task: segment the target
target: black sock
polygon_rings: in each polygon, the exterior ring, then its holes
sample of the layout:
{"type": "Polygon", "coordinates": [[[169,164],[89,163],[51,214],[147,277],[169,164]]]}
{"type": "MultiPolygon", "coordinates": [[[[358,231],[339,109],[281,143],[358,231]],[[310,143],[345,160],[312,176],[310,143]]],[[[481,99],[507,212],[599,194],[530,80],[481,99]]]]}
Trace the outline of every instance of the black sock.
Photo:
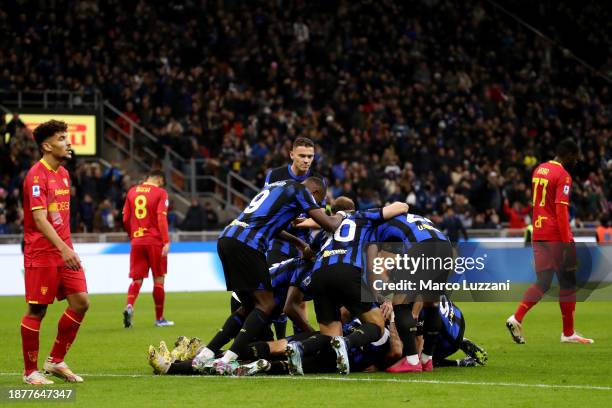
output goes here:
{"type": "Polygon", "coordinates": [[[240,359],[243,360],[254,361],[252,360],[263,359],[270,360],[270,348],[267,342],[263,341],[259,341],[261,342],[256,342],[250,343],[248,348],[240,355],[240,359]]]}
{"type": "Polygon", "coordinates": [[[362,324],[353,331],[349,336],[345,337],[346,343],[348,349],[355,347],[361,347],[373,342],[375,342],[380,339],[381,336],[380,327],[372,323],[367,322],[362,324]]]}
{"type": "Polygon", "coordinates": [[[246,353],[250,343],[254,341],[264,330],[268,324],[268,317],[264,312],[257,308],[254,308],[246,318],[233,343],[229,350],[240,356],[242,353],[246,353]]]}
{"type": "Polygon", "coordinates": [[[433,355],[437,341],[438,335],[442,327],[442,321],[440,316],[439,311],[437,306],[433,307],[429,307],[424,309],[424,340],[423,353],[429,356],[433,356],[433,355]]]}
{"type": "Polygon", "coordinates": [[[405,356],[416,355],[417,351],[416,342],[417,324],[412,315],[412,305],[404,304],[394,305],[395,323],[398,334],[403,344],[403,350],[402,355],[405,356]]]}
{"type": "Polygon", "coordinates": [[[330,346],[326,346],[321,350],[313,355],[307,356],[302,359],[302,365],[304,373],[337,373],[336,358],[336,353],[330,346]]]}
{"type": "Polygon", "coordinates": [[[309,355],[314,353],[322,349],[332,341],[330,336],[323,335],[318,333],[312,335],[305,340],[301,342],[304,354],[305,355],[309,355]]]}
{"type": "Polygon", "coordinates": [[[459,360],[442,359],[440,360],[434,360],[433,363],[434,367],[457,367],[459,362],[459,360]]]}
{"type": "Polygon", "coordinates": [[[209,349],[216,353],[219,349],[227,344],[232,338],[236,337],[242,327],[244,322],[244,318],[237,313],[233,313],[226,321],[221,329],[217,333],[213,338],[207,345],[209,349]]]}
{"type": "Polygon", "coordinates": [[[193,369],[191,360],[186,361],[176,361],[170,365],[167,375],[196,375],[199,373],[193,369]]]}
{"type": "Polygon", "coordinates": [[[271,367],[269,371],[265,374],[272,375],[284,375],[289,374],[288,365],[289,364],[285,361],[271,361],[271,367]]]}
{"type": "Polygon", "coordinates": [[[287,322],[285,319],[284,321],[280,321],[274,322],[274,328],[276,335],[276,339],[282,339],[286,337],[286,330],[287,322]]]}

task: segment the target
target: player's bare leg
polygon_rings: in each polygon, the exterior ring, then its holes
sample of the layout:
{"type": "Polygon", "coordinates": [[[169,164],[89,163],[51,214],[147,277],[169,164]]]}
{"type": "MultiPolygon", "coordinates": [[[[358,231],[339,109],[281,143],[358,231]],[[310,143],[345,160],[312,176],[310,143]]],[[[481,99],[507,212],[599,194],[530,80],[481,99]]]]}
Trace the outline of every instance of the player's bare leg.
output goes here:
{"type": "Polygon", "coordinates": [[[58,333],[52,350],[44,365],[44,370],[46,374],[51,374],[68,382],[84,382],[81,377],[73,373],[64,361],[65,356],[71,346],[74,342],[82,321],[89,307],[89,301],[87,293],[82,292],[67,295],[68,307],[60,319],[58,326],[58,333]]]}
{"type": "Polygon", "coordinates": [[[164,276],[159,276],[154,278],[153,296],[155,304],[156,319],[155,324],[157,327],[161,327],[174,326],[174,322],[166,320],[163,315],[164,310],[165,292],[164,286],[165,278],[164,276]]]}
{"type": "Polygon", "coordinates": [[[133,317],[134,305],[139,294],[143,281],[142,279],[134,279],[130,285],[128,290],[127,301],[126,306],[123,313],[123,319],[124,327],[127,328],[132,327],[132,321],[133,317]]]}

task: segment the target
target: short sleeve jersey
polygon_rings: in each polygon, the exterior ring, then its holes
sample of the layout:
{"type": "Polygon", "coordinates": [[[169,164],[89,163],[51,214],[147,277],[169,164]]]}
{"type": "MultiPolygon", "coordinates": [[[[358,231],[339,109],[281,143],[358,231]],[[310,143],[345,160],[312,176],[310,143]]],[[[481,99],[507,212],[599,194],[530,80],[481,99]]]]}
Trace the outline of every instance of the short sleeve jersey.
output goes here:
{"type": "Polygon", "coordinates": [[[533,217],[533,230],[532,239],[535,241],[561,241],[561,237],[560,230],[556,213],[556,205],[561,204],[569,206],[569,200],[572,183],[571,177],[561,164],[555,161],[549,161],[539,165],[534,171],[532,177],[533,217]]]}
{"type": "Polygon", "coordinates": [[[70,177],[68,171],[60,165],[56,171],[42,159],[31,167],[26,176],[23,183],[24,238],[24,266],[29,267],[59,266],[64,264],[60,251],[39,231],[34,221],[33,212],[39,210],[47,210],[47,219],[64,242],[72,248],[70,233],[70,177]]]}
{"type": "Polygon", "coordinates": [[[130,238],[132,245],[163,245],[162,237],[158,220],[158,215],[167,216],[169,202],[167,192],[162,188],[152,184],[145,183],[132,187],[128,192],[124,206],[124,216],[128,216],[130,238]]]}

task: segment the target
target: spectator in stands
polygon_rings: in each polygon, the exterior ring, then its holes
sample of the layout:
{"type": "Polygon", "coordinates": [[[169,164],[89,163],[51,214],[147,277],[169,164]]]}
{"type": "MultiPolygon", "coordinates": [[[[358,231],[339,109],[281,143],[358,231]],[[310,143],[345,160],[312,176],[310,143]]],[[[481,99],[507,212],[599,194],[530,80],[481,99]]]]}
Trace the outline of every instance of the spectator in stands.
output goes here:
{"type": "Polygon", "coordinates": [[[0,211],[0,234],[8,234],[12,233],[11,228],[9,224],[7,224],[7,219],[3,209],[1,210],[0,211]]]}
{"type": "Polygon", "coordinates": [[[467,232],[462,223],[460,219],[455,213],[452,207],[448,207],[440,225],[439,225],[446,234],[452,243],[456,243],[460,240],[460,235],[463,235],[463,239],[467,241],[468,237],[467,232]]]}
{"type": "Polygon", "coordinates": [[[183,220],[178,228],[184,231],[201,231],[205,228],[207,221],[207,217],[205,211],[200,202],[197,198],[191,198],[191,204],[183,220]]]}
{"type": "MultiPolygon", "coordinates": [[[[362,0],[321,5],[316,2],[283,3],[283,14],[274,7],[260,9],[243,2],[188,2],[177,12],[169,2],[105,3],[71,8],[69,2],[61,0],[45,5],[47,12],[40,13],[36,2],[10,2],[10,8],[0,4],[9,28],[0,39],[0,59],[6,66],[0,74],[0,90],[75,89],[100,91],[104,98],[134,117],[161,142],[150,147],[162,157],[166,145],[185,159],[203,156],[211,160],[210,174],[222,178],[229,169],[238,169],[262,185],[261,170],[286,163],[286,157],[276,154],[287,140],[303,134],[317,143],[317,172],[331,175],[333,187],[339,177],[343,193],[361,196],[364,192],[384,202],[399,192],[413,206],[422,207],[424,214],[443,213],[455,198],[443,192],[449,188],[469,201],[469,210],[454,208],[466,227],[502,213],[502,197],[528,204],[532,163],[549,159],[556,140],[570,134],[580,141],[586,160],[573,171],[576,219],[593,222],[611,208],[612,163],[610,86],[594,72],[610,72],[605,28],[612,19],[603,1],[587,0],[589,7],[566,0],[526,8],[527,0],[520,0],[508,6],[594,66],[592,71],[491,7],[487,2],[463,1],[374,2],[362,0]],[[44,49],[60,50],[56,60],[51,61],[44,49]],[[219,30],[230,22],[241,30],[219,30]],[[395,164],[402,169],[393,181],[385,168],[397,175],[395,164]],[[73,49],[84,50],[74,59],[73,49]],[[110,32],[100,27],[114,27],[110,32]]],[[[35,156],[18,118],[4,127],[12,138],[6,147],[0,141],[0,174],[11,174],[0,185],[10,191],[19,183],[20,173],[35,156]]],[[[97,207],[107,195],[109,185],[90,187],[87,177],[95,177],[93,169],[77,190],[80,198],[90,193],[97,207]]],[[[213,185],[201,186],[213,192],[213,185]]]]}
{"type": "Polygon", "coordinates": [[[84,227],[84,232],[92,232],[94,229],[94,220],[95,208],[92,196],[89,194],[85,194],[81,203],[80,210],[80,217],[84,227]]]}
{"type": "Polygon", "coordinates": [[[503,203],[503,210],[507,217],[509,221],[508,227],[516,229],[522,229],[526,227],[525,217],[531,213],[531,207],[523,207],[520,202],[516,201],[512,204],[511,208],[507,199],[503,203]]]}
{"type": "Polygon", "coordinates": [[[209,201],[207,201],[204,205],[205,216],[206,218],[206,223],[205,228],[208,229],[214,229],[219,227],[219,218],[216,212],[209,201]]]}

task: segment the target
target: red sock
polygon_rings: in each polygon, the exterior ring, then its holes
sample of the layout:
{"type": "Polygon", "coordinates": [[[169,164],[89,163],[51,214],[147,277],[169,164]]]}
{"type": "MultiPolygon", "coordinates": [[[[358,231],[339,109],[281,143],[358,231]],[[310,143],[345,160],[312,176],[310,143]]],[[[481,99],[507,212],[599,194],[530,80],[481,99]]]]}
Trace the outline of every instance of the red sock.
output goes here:
{"type": "Polygon", "coordinates": [[[538,286],[534,284],[527,289],[524,294],[523,298],[516,311],[514,315],[517,321],[522,322],[525,315],[542,297],[544,293],[541,290],[538,286]]]}
{"type": "Polygon", "coordinates": [[[37,361],[38,363],[39,343],[39,332],[41,323],[41,319],[36,317],[24,316],[21,322],[21,328],[22,348],[24,360],[25,374],[26,376],[30,374],[34,371],[38,370],[37,361]]]}
{"type": "Polygon", "coordinates": [[[128,292],[127,301],[127,305],[133,306],[139,294],[142,284],[142,280],[133,280],[129,287],[128,292]]]}
{"type": "Polygon", "coordinates": [[[54,364],[63,361],[68,350],[74,341],[84,316],[77,313],[69,308],[67,308],[61,317],[58,323],[58,333],[50,355],[54,364]]]}
{"type": "Polygon", "coordinates": [[[559,294],[560,298],[559,303],[562,315],[563,331],[564,336],[571,336],[574,332],[574,314],[576,302],[576,294],[575,290],[561,289],[559,294]]]}
{"type": "Polygon", "coordinates": [[[154,283],[153,291],[153,295],[155,306],[156,316],[156,320],[159,320],[163,318],[163,314],[165,294],[164,285],[163,283],[154,283]]]}

